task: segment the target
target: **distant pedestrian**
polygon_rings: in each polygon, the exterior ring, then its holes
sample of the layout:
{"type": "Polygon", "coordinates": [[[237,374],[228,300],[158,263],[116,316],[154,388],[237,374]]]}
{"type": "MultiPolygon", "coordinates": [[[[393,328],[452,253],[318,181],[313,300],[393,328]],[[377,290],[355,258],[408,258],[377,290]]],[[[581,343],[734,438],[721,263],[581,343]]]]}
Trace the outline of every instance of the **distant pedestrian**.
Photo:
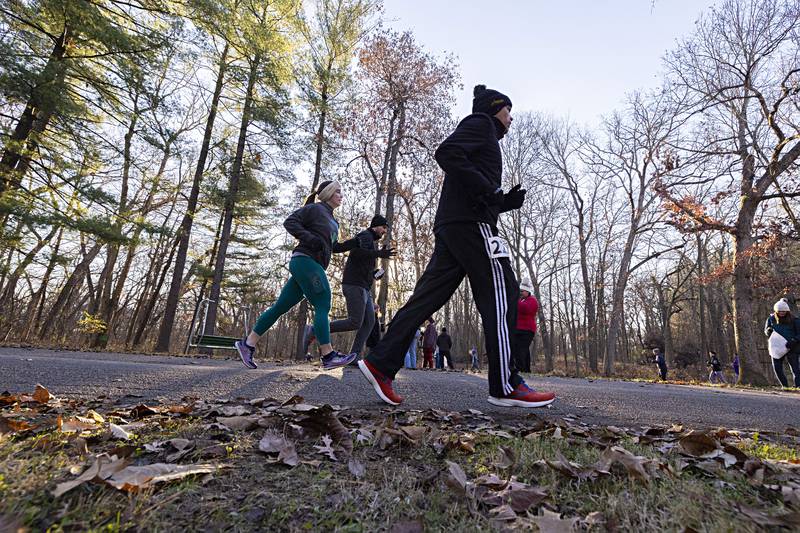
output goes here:
{"type": "Polygon", "coordinates": [[[452,347],[452,340],[447,331],[447,327],[442,327],[441,332],[437,338],[436,343],[439,351],[443,369],[448,365],[451,369],[455,369],[450,351],[452,347]]]}
{"type": "Polygon", "coordinates": [[[471,368],[476,371],[480,369],[480,365],[477,348],[473,346],[470,351],[471,363],[471,368]]]}
{"type": "Polygon", "coordinates": [[[735,354],[733,359],[732,364],[733,371],[738,381],[740,366],[739,358],[738,354],[735,354]]]}
{"type": "Polygon", "coordinates": [[[435,321],[433,317],[427,318],[427,325],[423,334],[423,368],[434,368],[434,362],[433,357],[436,347],[437,333],[435,325],[435,321]]]}
{"type": "Polygon", "coordinates": [[[411,345],[409,347],[406,353],[404,367],[410,369],[417,369],[417,351],[418,335],[415,335],[412,339],[411,345]]]}
{"type": "Polygon", "coordinates": [[[660,348],[655,348],[652,352],[654,356],[654,361],[657,365],[659,370],[660,378],[663,382],[667,380],[667,371],[668,371],[664,354],[660,348]]]}
{"type": "Polygon", "coordinates": [[[709,351],[709,357],[707,365],[711,370],[709,376],[709,383],[726,383],[726,380],[722,371],[722,364],[719,359],[715,351],[709,351]]]}
{"type": "Polygon", "coordinates": [[[536,316],[539,306],[537,299],[532,294],[532,287],[529,282],[523,281],[520,285],[520,292],[517,304],[517,318],[512,351],[513,356],[517,370],[521,372],[531,372],[531,366],[530,345],[536,333],[536,316]]]}
{"type": "Polygon", "coordinates": [[[769,352],[772,358],[773,368],[776,376],[783,387],[788,387],[788,381],[784,369],[784,359],[788,362],[793,375],[795,387],[800,387],[800,319],[792,316],[788,303],[784,298],[774,304],[774,313],[769,316],[765,325],[765,334],[769,339],[769,352]]]}

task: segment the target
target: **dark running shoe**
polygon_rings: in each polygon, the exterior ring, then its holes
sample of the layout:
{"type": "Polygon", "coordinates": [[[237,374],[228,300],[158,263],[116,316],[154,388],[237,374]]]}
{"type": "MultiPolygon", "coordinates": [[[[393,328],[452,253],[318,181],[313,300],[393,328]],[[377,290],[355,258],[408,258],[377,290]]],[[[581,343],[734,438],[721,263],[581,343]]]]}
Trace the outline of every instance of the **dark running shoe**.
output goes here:
{"type": "Polygon", "coordinates": [[[329,353],[321,357],[322,365],[324,370],[330,370],[346,366],[357,357],[356,353],[345,354],[334,350],[329,353]]]}
{"type": "Polygon", "coordinates": [[[255,351],[255,347],[250,346],[246,342],[246,338],[235,342],[235,346],[242,362],[247,368],[254,369],[258,368],[253,358],[255,351]]]}
{"type": "Polygon", "coordinates": [[[502,397],[497,397],[489,396],[488,402],[494,405],[510,407],[515,407],[532,408],[543,407],[553,402],[555,398],[555,394],[551,392],[537,392],[529,387],[525,382],[521,382],[509,395],[502,397]]]}
{"type": "Polygon", "coordinates": [[[374,390],[383,401],[391,405],[399,405],[404,399],[394,392],[392,386],[392,380],[379,371],[366,360],[362,360],[358,362],[360,370],[369,383],[373,386],[374,390]]]}

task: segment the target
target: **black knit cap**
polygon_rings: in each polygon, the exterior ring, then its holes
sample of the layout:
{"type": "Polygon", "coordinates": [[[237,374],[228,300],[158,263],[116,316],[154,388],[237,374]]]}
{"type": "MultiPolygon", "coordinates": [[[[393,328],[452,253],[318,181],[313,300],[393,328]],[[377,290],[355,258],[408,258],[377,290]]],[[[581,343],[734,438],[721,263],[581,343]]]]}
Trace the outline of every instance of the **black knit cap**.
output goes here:
{"type": "Polygon", "coordinates": [[[494,115],[500,111],[503,107],[507,106],[511,107],[512,103],[509,97],[493,89],[487,89],[485,85],[475,85],[473,92],[474,95],[472,109],[472,113],[485,113],[490,115],[494,115]]]}
{"type": "Polygon", "coordinates": [[[388,223],[385,217],[379,214],[376,214],[372,219],[370,223],[370,228],[383,226],[387,226],[389,224],[388,223]]]}

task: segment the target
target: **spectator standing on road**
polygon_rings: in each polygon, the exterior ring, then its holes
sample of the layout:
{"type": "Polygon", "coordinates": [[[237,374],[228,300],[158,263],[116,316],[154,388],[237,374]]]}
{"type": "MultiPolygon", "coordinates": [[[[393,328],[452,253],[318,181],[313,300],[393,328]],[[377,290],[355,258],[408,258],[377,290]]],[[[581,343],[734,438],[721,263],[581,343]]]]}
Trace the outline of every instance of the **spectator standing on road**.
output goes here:
{"type": "Polygon", "coordinates": [[[427,318],[427,325],[423,334],[423,368],[434,368],[434,362],[433,357],[436,346],[437,334],[434,317],[427,318]]]}
{"type": "Polygon", "coordinates": [[[417,369],[417,351],[418,335],[415,335],[412,339],[411,344],[408,349],[405,358],[405,368],[412,369],[417,369]]]}
{"type": "Polygon", "coordinates": [[[447,328],[442,326],[441,332],[437,338],[436,344],[439,350],[440,358],[442,364],[442,368],[448,366],[452,369],[455,369],[450,351],[452,347],[452,340],[450,336],[447,332],[447,328]]]}
{"type": "Polygon", "coordinates": [[[709,359],[706,365],[711,368],[709,376],[709,383],[726,383],[726,380],[722,371],[722,364],[719,359],[715,351],[709,351],[709,359]]]}
{"type": "Polygon", "coordinates": [[[653,349],[654,361],[657,365],[659,369],[660,377],[662,381],[667,381],[667,371],[668,371],[664,354],[663,353],[660,348],[653,349]]]}
{"type": "Polygon", "coordinates": [[[740,364],[738,354],[735,354],[733,359],[732,364],[733,371],[736,376],[737,380],[738,380],[740,364]]]}
{"type": "Polygon", "coordinates": [[[784,371],[784,360],[788,361],[794,380],[794,387],[800,387],[800,318],[793,317],[786,299],[782,299],[774,304],[774,313],[769,316],[765,325],[765,334],[769,339],[769,352],[772,358],[773,368],[776,376],[783,387],[789,387],[787,377],[784,371]]]}
{"type": "Polygon", "coordinates": [[[475,371],[479,370],[479,363],[478,352],[475,346],[473,346],[470,351],[471,363],[471,369],[475,371]]]}
{"type": "Polygon", "coordinates": [[[532,294],[532,286],[525,280],[520,286],[520,293],[517,305],[517,315],[516,328],[514,334],[514,341],[512,350],[516,368],[521,372],[531,372],[531,366],[530,345],[536,333],[536,316],[539,306],[537,299],[532,294]]]}

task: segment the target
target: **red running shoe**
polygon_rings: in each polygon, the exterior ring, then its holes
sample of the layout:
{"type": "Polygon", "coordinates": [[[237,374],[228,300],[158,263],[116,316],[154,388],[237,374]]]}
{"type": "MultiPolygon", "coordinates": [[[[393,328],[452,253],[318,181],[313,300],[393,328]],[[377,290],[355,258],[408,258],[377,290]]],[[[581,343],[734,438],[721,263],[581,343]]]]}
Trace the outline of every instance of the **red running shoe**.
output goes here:
{"type": "Polygon", "coordinates": [[[359,360],[358,365],[362,373],[378,395],[383,401],[391,405],[398,405],[403,401],[402,397],[398,395],[393,391],[392,384],[393,380],[387,377],[366,360],[359,360]]]}
{"type": "Polygon", "coordinates": [[[488,402],[496,406],[514,407],[533,408],[546,406],[553,402],[555,398],[555,394],[551,392],[537,392],[532,389],[524,381],[516,387],[512,393],[504,397],[498,397],[488,396],[488,402]]]}

